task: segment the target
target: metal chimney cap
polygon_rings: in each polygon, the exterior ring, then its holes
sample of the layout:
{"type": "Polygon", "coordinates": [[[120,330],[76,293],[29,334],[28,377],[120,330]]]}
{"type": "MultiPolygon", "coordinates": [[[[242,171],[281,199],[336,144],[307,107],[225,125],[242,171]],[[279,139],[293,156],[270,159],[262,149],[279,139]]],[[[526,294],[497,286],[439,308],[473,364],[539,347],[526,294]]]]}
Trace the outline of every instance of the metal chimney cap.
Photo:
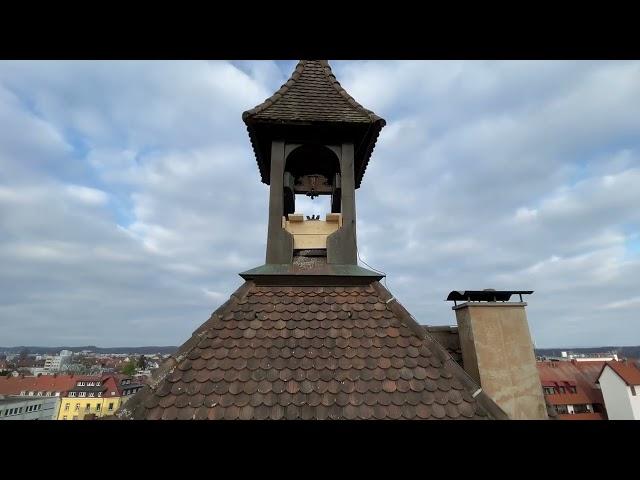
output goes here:
{"type": "Polygon", "coordinates": [[[450,292],[445,301],[501,301],[505,302],[509,300],[513,294],[521,295],[534,293],[531,291],[511,291],[488,289],[483,290],[474,290],[454,291],[450,292]]]}

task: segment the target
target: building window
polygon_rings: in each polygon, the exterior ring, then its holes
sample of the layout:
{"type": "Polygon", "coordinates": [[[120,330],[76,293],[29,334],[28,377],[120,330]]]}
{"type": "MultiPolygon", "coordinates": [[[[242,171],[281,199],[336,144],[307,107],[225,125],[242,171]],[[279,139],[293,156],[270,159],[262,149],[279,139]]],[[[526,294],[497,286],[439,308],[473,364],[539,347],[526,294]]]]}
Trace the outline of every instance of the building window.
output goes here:
{"type": "Polygon", "coordinates": [[[23,407],[19,407],[18,410],[18,414],[21,414],[23,410],[23,407]]]}
{"type": "Polygon", "coordinates": [[[21,391],[20,394],[21,396],[25,396],[26,395],[26,391],[21,391]]]}
{"type": "Polygon", "coordinates": [[[100,412],[99,411],[101,410],[101,406],[102,405],[98,404],[96,406],[96,411],[100,412]]]}
{"type": "Polygon", "coordinates": [[[90,410],[91,404],[89,403],[87,403],[85,409],[85,410],[89,411],[87,410],[90,410]]]}
{"type": "Polygon", "coordinates": [[[589,412],[586,405],[584,404],[576,404],[578,405],[574,405],[574,413],[589,413],[589,412]]]}
{"type": "Polygon", "coordinates": [[[111,411],[112,411],[114,407],[114,403],[112,401],[110,404],[109,402],[108,410],[111,411]]]}
{"type": "Polygon", "coordinates": [[[544,387],[544,394],[546,395],[550,395],[555,394],[555,389],[552,387],[544,387]]]}
{"type": "Polygon", "coordinates": [[[80,397],[84,397],[86,396],[86,392],[79,392],[78,395],[80,397]]]}
{"type": "Polygon", "coordinates": [[[568,410],[567,405],[555,405],[556,410],[558,414],[567,414],[568,412],[568,410]]]}
{"type": "Polygon", "coordinates": [[[94,397],[95,394],[92,392],[90,392],[88,396],[90,397],[94,397]]]}
{"type": "Polygon", "coordinates": [[[49,391],[47,391],[46,394],[46,396],[49,396],[47,397],[51,396],[51,392],[49,391]]]}
{"type": "Polygon", "coordinates": [[[43,392],[41,391],[40,390],[37,394],[37,396],[43,396],[43,392]]]}
{"type": "Polygon", "coordinates": [[[78,402],[75,406],[74,411],[79,411],[80,407],[80,405],[78,402]]]}
{"type": "Polygon", "coordinates": [[[66,403],[64,409],[64,411],[68,411],[70,406],[70,403],[66,403]]]}

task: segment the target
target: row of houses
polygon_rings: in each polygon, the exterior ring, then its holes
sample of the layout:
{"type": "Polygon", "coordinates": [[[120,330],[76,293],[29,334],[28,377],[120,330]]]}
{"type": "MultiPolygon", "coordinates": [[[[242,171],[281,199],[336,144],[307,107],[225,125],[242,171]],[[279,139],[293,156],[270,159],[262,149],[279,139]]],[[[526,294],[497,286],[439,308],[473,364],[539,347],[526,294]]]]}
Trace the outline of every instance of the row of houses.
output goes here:
{"type": "Polygon", "coordinates": [[[141,381],[127,377],[112,374],[99,376],[53,375],[45,375],[30,377],[0,377],[0,420],[80,420],[104,417],[112,414],[144,385],[141,381]]]}
{"type": "Polygon", "coordinates": [[[594,359],[544,360],[537,363],[538,370],[545,399],[552,414],[563,420],[640,420],[640,369],[635,361],[611,359],[594,359]]]}

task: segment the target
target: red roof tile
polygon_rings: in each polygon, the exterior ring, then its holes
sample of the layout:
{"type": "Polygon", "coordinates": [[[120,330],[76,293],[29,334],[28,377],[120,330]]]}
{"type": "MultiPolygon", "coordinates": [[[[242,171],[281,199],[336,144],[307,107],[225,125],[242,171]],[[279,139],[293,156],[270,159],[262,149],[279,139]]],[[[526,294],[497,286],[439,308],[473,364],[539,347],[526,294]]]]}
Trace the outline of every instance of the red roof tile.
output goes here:
{"type": "MultiPolygon", "coordinates": [[[[630,362],[622,361],[610,361],[605,364],[609,367],[629,386],[634,385],[640,385],[640,369],[634,364],[630,362]]],[[[603,366],[602,370],[605,368],[603,366]]]]}
{"type": "Polygon", "coordinates": [[[42,375],[35,377],[12,377],[0,376],[0,394],[5,395],[19,395],[22,391],[27,392],[31,391],[38,392],[40,391],[53,393],[58,392],[64,393],[75,385],[76,381],[81,379],[81,377],[72,375],[42,375]]]}
{"type": "Polygon", "coordinates": [[[543,386],[562,386],[566,388],[568,382],[576,387],[577,393],[561,393],[550,395],[544,395],[547,402],[558,405],[563,404],[579,404],[590,403],[603,404],[604,402],[601,391],[596,386],[596,382],[605,361],[586,361],[582,362],[562,361],[546,361],[537,363],[538,372],[543,386]]]}

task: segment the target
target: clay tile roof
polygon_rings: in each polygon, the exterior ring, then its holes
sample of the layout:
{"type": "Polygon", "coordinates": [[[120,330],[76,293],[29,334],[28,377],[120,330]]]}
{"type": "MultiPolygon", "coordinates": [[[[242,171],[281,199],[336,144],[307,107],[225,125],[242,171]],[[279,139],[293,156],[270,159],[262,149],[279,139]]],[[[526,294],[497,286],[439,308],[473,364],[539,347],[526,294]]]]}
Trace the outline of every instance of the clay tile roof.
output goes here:
{"type": "Polygon", "coordinates": [[[442,345],[456,362],[462,366],[463,364],[462,351],[460,345],[460,341],[457,326],[422,326],[431,336],[435,340],[442,345]]]}
{"type": "Polygon", "coordinates": [[[601,391],[597,388],[596,383],[599,374],[603,367],[605,362],[601,361],[569,362],[571,361],[544,361],[542,362],[537,362],[537,366],[541,381],[543,387],[564,386],[568,383],[573,386],[576,386],[576,393],[568,393],[545,394],[545,398],[547,402],[553,405],[576,404],[592,403],[599,404],[603,404],[604,402],[601,391]]]}
{"type": "Polygon", "coordinates": [[[287,82],[269,98],[259,105],[243,113],[242,117],[247,127],[264,184],[269,182],[270,146],[261,144],[259,125],[270,124],[281,124],[294,125],[298,124],[347,125],[362,127],[357,136],[355,157],[356,165],[356,188],[358,188],[381,129],[386,124],[385,120],[356,102],[344,89],[337,80],[327,60],[301,60],[287,82]]]}
{"type": "Polygon", "coordinates": [[[74,387],[76,382],[80,377],[69,375],[44,375],[35,377],[14,377],[0,376],[0,395],[19,395],[23,391],[27,392],[32,391],[36,392],[40,391],[47,392],[65,392],[74,387]]]}
{"type": "Polygon", "coordinates": [[[635,386],[640,385],[640,370],[633,363],[621,361],[610,361],[606,363],[606,366],[610,367],[627,385],[631,386],[635,386]]]}
{"type": "Polygon", "coordinates": [[[247,280],[193,335],[158,371],[152,381],[126,403],[117,414],[120,418],[147,419],[469,419],[506,418],[506,414],[483,392],[476,394],[478,387],[448,354],[376,280],[368,284],[352,286],[284,286],[262,285],[247,280]]]}

